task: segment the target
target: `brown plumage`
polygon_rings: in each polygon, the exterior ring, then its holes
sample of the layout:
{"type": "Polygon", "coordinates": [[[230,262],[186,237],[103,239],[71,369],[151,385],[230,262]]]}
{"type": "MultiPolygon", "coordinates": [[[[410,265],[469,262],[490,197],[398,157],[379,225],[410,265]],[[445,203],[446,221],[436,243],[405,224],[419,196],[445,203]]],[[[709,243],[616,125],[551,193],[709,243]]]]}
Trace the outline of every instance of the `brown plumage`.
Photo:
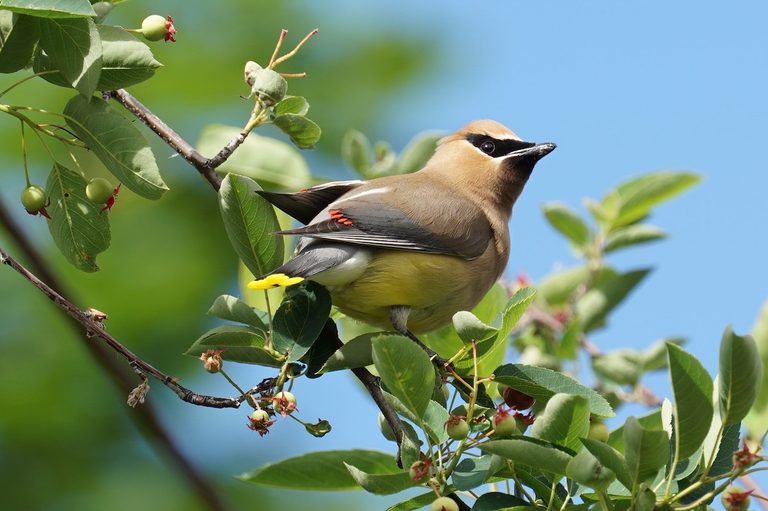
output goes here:
{"type": "Polygon", "coordinates": [[[448,323],[455,312],[473,308],[501,275],[507,263],[510,248],[508,227],[513,205],[525,185],[536,162],[555,148],[554,144],[535,144],[521,141],[513,132],[495,121],[482,120],[473,122],[440,141],[434,155],[421,170],[412,174],[384,177],[365,182],[358,181],[331,183],[294,194],[261,193],[272,202],[299,220],[311,219],[305,227],[279,233],[302,235],[293,258],[274,272],[309,278],[327,286],[337,307],[349,316],[383,328],[393,328],[408,335],[433,330],[448,323]]]}

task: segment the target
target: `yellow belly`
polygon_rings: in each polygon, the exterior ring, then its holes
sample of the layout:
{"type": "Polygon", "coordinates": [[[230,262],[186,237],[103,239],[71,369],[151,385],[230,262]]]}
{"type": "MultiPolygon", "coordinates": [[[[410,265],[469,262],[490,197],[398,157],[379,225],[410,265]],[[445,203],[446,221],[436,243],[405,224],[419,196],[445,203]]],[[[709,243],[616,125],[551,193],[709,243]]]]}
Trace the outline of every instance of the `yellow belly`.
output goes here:
{"type": "Polygon", "coordinates": [[[390,307],[397,305],[409,306],[412,310],[408,322],[409,329],[415,333],[427,332],[448,324],[455,313],[460,310],[471,310],[498,278],[500,270],[488,267],[490,259],[483,256],[473,260],[467,260],[459,257],[415,252],[380,250],[373,255],[364,273],[354,281],[343,286],[335,286],[330,289],[334,304],[348,316],[382,328],[392,328],[389,317],[390,307]]]}

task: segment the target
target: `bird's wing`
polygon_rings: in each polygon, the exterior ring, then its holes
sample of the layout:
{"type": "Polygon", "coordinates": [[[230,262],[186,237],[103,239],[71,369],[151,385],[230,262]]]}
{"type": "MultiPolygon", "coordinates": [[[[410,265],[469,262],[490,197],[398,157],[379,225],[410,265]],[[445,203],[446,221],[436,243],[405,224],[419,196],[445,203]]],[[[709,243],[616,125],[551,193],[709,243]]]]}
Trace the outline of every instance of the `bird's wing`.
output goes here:
{"type": "Polygon", "coordinates": [[[365,183],[359,180],[331,182],[316,186],[294,193],[279,193],[260,190],[256,192],[286,213],[306,225],[328,205],[347,192],[365,183]]]}
{"type": "Polygon", "coordinates": [[[353,244],[393,249],[457,255],[466,258],[478,257],[483,253],[492,237],[492,228],[483,210],[467,198],[457,196],[449,191],[439,187],[427,187],[420,193],[412,188],[408,190],[408,203],[403,208],[392,204],[397,201],[397,190],[388,193],[386,202],[379,196],[360,193],[360,197],[347,200],[343,197],[328,209],[326,218],[315,218],[312,223],[301,228],[283,231],[276,233],[298,235],[353,244]]]}

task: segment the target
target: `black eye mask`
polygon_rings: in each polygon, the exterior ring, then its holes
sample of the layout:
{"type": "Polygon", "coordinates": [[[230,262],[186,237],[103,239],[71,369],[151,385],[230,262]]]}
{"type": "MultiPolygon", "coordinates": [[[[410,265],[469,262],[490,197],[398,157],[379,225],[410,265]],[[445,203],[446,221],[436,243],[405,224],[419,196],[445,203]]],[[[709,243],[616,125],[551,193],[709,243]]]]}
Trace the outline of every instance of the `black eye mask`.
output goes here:
{"type": "Polygon", "coordinates": [[[507,139],[499,140],[487,135],[475,134],[470,134],[466,136],[466,140],[486,154],[494,158],[503,157],[515,151],[532,147],[536,144],[512,139],[507,139]]]}

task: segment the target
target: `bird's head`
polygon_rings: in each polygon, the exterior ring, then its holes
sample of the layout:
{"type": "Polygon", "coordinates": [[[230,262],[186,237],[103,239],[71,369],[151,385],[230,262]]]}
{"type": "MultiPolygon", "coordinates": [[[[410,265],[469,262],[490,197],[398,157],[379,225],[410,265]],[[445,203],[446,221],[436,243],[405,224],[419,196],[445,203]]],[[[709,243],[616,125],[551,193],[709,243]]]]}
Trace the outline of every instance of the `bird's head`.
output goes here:
{"type": "Polygon", "coordinates": [[[502,210],[510,210],[522,190],[538,160],[551,152],[556,146],[552,143],[536,143],[523,141],[512,131],[500,123],[490,120],[478,120],[470,123],[458,131],[441,139],[434,155],[424,170],[441,174],[448,180],[453,182],[469,191],[477,191],[480,195],[490,197],[502,210]]]}

